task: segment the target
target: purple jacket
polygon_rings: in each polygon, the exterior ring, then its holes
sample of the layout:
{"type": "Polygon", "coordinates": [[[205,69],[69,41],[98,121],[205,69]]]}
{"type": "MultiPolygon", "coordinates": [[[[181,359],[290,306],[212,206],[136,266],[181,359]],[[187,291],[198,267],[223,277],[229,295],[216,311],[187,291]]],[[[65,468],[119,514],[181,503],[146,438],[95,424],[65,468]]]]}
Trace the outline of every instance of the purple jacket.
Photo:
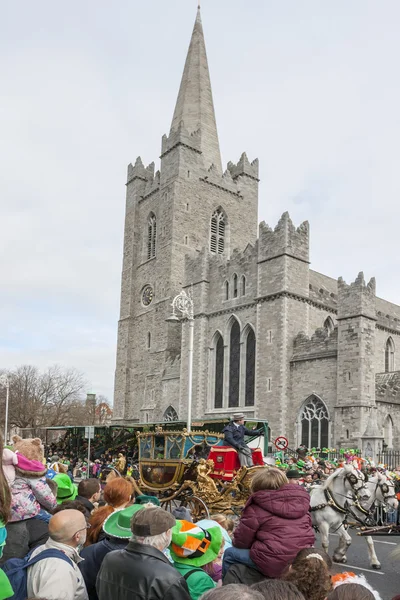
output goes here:
{"type": "Polygon", "coordinates": [[[251,495],[244,508],[239,524],[234,533],[233,545],[238,548],[245,548],[250,549],[250,556],[260,571],[266,576],[272,578],[279,578],[286,566],[295,558],[300,549],[313,546],[315,539],[309,511],[310,497],[306,490],[295,484],[288,484],[277,490],[261,490],[251,495]]]}

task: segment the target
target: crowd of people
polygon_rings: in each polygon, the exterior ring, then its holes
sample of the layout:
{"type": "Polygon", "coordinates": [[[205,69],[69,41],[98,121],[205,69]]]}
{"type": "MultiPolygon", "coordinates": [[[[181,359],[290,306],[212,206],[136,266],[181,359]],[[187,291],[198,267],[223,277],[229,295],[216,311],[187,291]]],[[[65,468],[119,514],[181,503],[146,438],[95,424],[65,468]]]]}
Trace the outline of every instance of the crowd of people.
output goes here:
{"type": "Polygon", "coordinates": [[[316,547],[309,509],[310,503],[309,487],[329,473],[333,466],[323,463],[306,459],[302,464],[294,461],[282,468],[259,469],[252,478],[250,496],[239,519],[220,514],[194,522],[190,511],[182,505],[169,512],[163,509],[158,498],[150,495],[136,495],[131,478],[116,475],[104,485],[96,477],[86,478],[75,484],[71,465],[50,479],[40,440],[22,440],[16,437],[14,450],[0,448],[0,599],[85,600],[165,599],[178,600],[228,600],[252,598],[276,600],[380,600],[379,593],[371,588],[365,578],[350,572],[333,573],[331,558],[320,548],[316,547]]]}

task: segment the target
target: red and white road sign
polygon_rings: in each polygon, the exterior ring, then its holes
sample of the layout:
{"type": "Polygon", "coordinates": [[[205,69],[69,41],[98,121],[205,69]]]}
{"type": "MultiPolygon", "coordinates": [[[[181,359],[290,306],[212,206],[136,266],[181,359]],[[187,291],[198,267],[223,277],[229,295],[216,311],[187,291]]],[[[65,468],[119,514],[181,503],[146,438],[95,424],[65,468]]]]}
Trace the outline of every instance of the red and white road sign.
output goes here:
{"type": "Polygon", "coordinates": [[[275,441],[274,443],[275,447],[279,450],[285,450],[288,446],[288,439],[283,436],[279,436],[275,441]]]}

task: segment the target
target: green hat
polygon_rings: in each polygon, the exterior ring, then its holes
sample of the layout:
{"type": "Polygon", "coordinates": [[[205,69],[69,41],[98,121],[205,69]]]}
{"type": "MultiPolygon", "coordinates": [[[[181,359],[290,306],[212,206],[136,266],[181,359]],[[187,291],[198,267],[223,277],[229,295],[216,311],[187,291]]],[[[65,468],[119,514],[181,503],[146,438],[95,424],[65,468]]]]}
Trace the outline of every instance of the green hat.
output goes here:
{"type": "Polygon", "coordinates": [[[76,500],[75,499],[78,494],[78,490],[77,485],[73,483],[68,475],[63,473],[58,473],[52,480],[57,483],[57,504],[62,504],[63,502],[76,500]]]}
{"type": "Polygon", "coordinates": [[[170,547],[170,553],[173,560],[178,563],[187,564],[199,567],[206,565],[216,559],[220,551],[223,538],[222,531],[220,526],[210,527],[206,530],[201,528],[195,524],[184,520],[177,520],[175,525],[172,529],[172,541],[170,547]]]}
{"type": "Polygon", "coordinates": [[[300,479],[300,478],[304,477],[305,474],[301,472],[296,469],[289,469],[286,473],[286,477],[289,479],[300,479]]]}
{"type": "Polygon", "coordinates": [[[160,502],[158,498],[157,497],[143,494],[144,495],[140,495],[135,498],[135,504],[139,504],[141,505],[149,503],[149,502],[157,506],[160,506],[160,502]]]}
{"type": "Polygon", "coordinates": [[[108,535],[115,538],[124,539],[129,539],[132,535],[130,524],[132,518],[135,513],[144,508],[144,506],[139,504],[135,504],[126,508],[115,511],[103,522],[103,531],[108,535]]]}

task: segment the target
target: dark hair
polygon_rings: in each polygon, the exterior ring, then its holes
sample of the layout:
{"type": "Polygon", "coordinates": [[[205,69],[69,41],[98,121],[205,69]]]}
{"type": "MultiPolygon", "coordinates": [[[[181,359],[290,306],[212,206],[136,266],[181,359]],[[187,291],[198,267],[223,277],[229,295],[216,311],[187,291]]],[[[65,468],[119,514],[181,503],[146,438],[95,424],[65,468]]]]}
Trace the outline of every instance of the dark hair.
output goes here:
{"type": "Polygon", "coordinates": [[[0,433],[0,519],[6,524],[10,518],[11,498],[11,493],[9,485],[7,480],[4,474],[2,466],[2,460],[4,444],[2,435],[0,433]]]}
{"type": "Polygon", "coordinates": [[[251,588],[261,593],[264,599],[271,600],[305,600],[303,595],[296,586],[295,584],[289,582],[276,579],[266,579],[252,585],[251,588]]]}
{"type": "Polygon", "coordinates": [[[374,596],[372,592],[362,585],[355,583],[345,583],[336,587],[328,596],[328,600],[375,600],[374,596]]]}
{"type": "Polygon", "coordinates": [[[264,600],[264,596],[259,592],[245,585],[239,584],[230,584],[221,587],[217,587],[204,593],[198,600],[264,600]]]}
{"type": "Polygon", "coordinates": [[[64,510],[72,509],[77,510],[81,512],[86,516],[86,509],[84,505],[80,502],[76,500],[74,501],[68,501],[64,502],[56,507],[52,512],[53,516],[54,515],[64,510]]]}
{"type": "Polygon", "coordinates": [[[84,479],[79,483],[78,488],[78,495],[86,499],[90,499],[93,495],[100,491],[100,483],[98,479],[92,478],[84,479]]]}
{"type": "Polygon", "coordinates": [[[330,557],[322,550],[314,548],[307,548],[302,550],[298,553],[291,566],[283,575],[283,580],[294,583],[307,600],[324,600],[329,592],[332,588],[331,576],[329,570],[332,565],[330,557]]]}

